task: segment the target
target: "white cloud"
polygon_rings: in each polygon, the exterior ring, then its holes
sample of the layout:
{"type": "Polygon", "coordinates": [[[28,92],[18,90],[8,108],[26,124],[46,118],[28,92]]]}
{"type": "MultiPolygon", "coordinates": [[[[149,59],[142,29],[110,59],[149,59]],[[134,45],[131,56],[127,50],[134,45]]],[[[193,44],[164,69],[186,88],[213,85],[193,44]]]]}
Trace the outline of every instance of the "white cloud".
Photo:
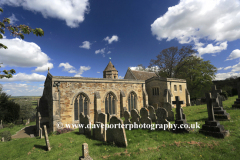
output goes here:
{"type": "Polygon", "coordinates": [[[105,56],[104,52],[105,54],[105,48],[102,49],[97,50],[96,49],[95,54],[99,54],[99,53],[103,55],[104,58],[105,56]]]}
{"type": "Polygon", "coordinates": [[[63,71],[66,71],[70,73],[76,73],[75,67],[74,67],[67,62],[68,63],[60,63],[58,67],[64,67],[63,71]]]}
{"type": "Polygon", "coordinates": [[[221,68],[217,68],[218,71],[223,69],[223,67],[219,67],[221,68]]]}
{"type": "Polygon", "coordinates": [[[118,76],[118,79],[123,79],[125,77],[121,76],[118,76]]]}
{"type": "Polygon", "coordinates": [[[14,16],[16,15],[12,14],[12,16],[8,17],[10,19],[10,23],[13,24],[17,21],[19,20],[14,16]]]}
{"type": "Polygon", "coordinates": [[[1,0],[0,5],[8,5],[17,7],[22,6],[24,9],[29,10],[35,12],[40,12],[43,16],[45,18],[49,17],[54,18],[60,19],[61,20],[65,20],[67,25],[68,26],[72,28],[78,27],[79,23],[83,22],[84,20],[84,14],[89,12],[89,4],[88,0],[50,0],[1,0]]]}
{"type": "Polygon", "coordinates": [[[38,72],[43,72],[48,70],[48,66],[50,70],[51,69],[53,68],[53,64],[52,63],[48,63],[40,67],[38,67],[33,71],[38,72]]]}
{"type": "Polygon", "coordinates": [[[236,40],[240,38],[240,1],[236,0],[182,0],[178,4],[172,7],[169,7],[167,12],[162,16],[156,19],[151,25],[151,30],[153,35],[155,35],[158,40],[166,39],[169,41],[174,39],[178,40],[179,43],[184,44],[194,42],[196,50],[200,48],[201,54],[210,53],[214,53],[219,52],[227,47],[227,41],[231,41],[236,40]],[[207,47],[203,48],[204,44],[199,41],[202,39],[207,40],[211,40],[216,42],[216,46],[207,45],[207,47]]]}
{"type": "Polygon", "coordinates": [[[27,42],[18,38],[13,38],[15,39],[1,39],[1,43],[2,43],[8,47],[8,49],[0,49],[0,53],[1,61],[4,65],[19,67],[38,67],[34,70],[37,71],[43,71],[43,70],[45,67],[50,65],[50,67],[53,66],[51,63],[49,63],[50,58],[43,52],[42,52],[40,47],[36,44],[32,42],[27,42]]]}
{"type": "Polygon", "coordinates": [[[38,82],[45,81],[46,77],[46,76],[35,73],[29,74],[23,73],[19,73],[14,75],[13,73],[13,77],[8,79],[9,78],[6,78],[0,79],[1,82],[5,82],[20,81],[25,81],[38,82]]]}
{"type": "Polygon", "coordinates": [[[104,37],[104,40],[109,42],[107,43],[110,44],[114,41],[118,42],[116,41],[118,41],[118,36],[117,35],[113,35],[112,38],[108,37],[108,35],[105,39],[104,37]]]}
{"type": "Polygon", "coordinates": [[[240,75],[240,73],[229,72],[227,73],[220,73],[216,74],[215,80],[225,80],[225,79],[230,77],[235,76],[239,77],[240,75]]]}
{"type": "Polygon", "coordinates": [[[111,52],[112,51],[108,51],[107,54],[110,54],[111,52]]]}
{"type": "Polygon", "coordinates": [[[227,66],[229,67],[225,67],[224,70],[227,70],[233,67],[231,66],[227,66]]]}
{"type": "Polygon", "coordinates": [[[21,83],[20,84],[14,83],[5,83],[7,84],[3,84],[3,90],[8,94],[14,96],[41,96],[43,92],[43,88],[45,87],[40,87],[37,85],[31,84],[33,85],[21,83]]]}
{"type": "Polygon", "coordinates": [[[81,43],[83,43],[83,45],[78,47],[81,47],[79,48],[90,49],[90,47],[91,43],[89,41],[85,41],[81,43]]]}
{"type": "Polygon", "coordinates": [[[227,61],[228,60],[232,60],[238,58],[240,58],[240,50],[239,49],[235,49],[235,51],[234,49],[226,60],[227,61]]]}
{"type": "MultiPolygon", "coordinates": [[[[157,66],[153,66],[149,68],[147,68],[149,67],[145,68],[148,72],[149,70],[158,71],[159,69],[159,67],[157,66]]],[[[143,67],[139,66],[135,66],[137,67],[130,67],[131,70],[143,70],[143,67]]]]}
{"type": "Polygon", "coordinates": [[[80,68],[76,75],[73,77],[82,77],[81,74],[82,76],[83,72],[91,69],[91,67],[89,66],[85,67],[87,66],[80,66],[80,68]]]}

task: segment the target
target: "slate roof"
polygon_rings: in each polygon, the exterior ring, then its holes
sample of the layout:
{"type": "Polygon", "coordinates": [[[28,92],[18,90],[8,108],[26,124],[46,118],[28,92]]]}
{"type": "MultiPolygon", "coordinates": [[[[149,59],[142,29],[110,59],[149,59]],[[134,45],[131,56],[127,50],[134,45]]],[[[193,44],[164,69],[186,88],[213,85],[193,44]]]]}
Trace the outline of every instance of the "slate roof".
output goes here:
{"type": "Polygon", "coordinates": [[[137,79],[135,80],[146,80],[152,77],[158,77],[156,73],[154,72],[139,71],[133,70],[130,69],[130,70],[135,78],[137,79]]]}
{"type": "Polygon", "coordinates": [[[113,64],[110,62],[112,61],[110,61],[104,71],[117,71],[113,64]]]}

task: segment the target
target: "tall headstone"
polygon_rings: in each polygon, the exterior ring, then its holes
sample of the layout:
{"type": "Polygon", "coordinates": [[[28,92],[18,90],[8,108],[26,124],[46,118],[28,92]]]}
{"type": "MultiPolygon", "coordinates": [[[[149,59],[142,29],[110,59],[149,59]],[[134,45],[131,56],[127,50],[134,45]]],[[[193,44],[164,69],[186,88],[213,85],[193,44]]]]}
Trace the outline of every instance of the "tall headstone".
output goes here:
{"type": "Polygon", "coordinates": [[[168,114],[167,120],[170,121],[174,121],[174,112],[172,110],[172,105],[170,103],[166,102],[163,104],[163,108],[165,108],[167,110],[168,114]]]}
{"type": "Polygon", "coordinates": [[[211,93],[206,93],[207,108],[208,112],[208,120],[204,122],[206,123],[203,126],[202,124],[202,129],[199,130],[199,133],[203,133],[203,134],[219,138],[223,138],[230,135],[229,131],[224,130],[224,127],[221,125],[220,125],[219,121],[216,121],[215,119],[213,107],[213,103],[216,102],[216,98],[212,98],[211,95],[211,93]]]}
{"type": "Polygon", "coordinates": [[[127,140],[125,132],[125,128],[121,126],[123,126],[123,121],[120,119],[116,117],[118,116],[112,116],[110,120],[109,126],[111,127],[107,129],[107,142],[113,143],[118,146],[123,147],[127,147],[128,143],[127,145],[127,140]]]}
{"type": "Polygon", "coordinates": [[[93,136],[96,140],[105,141],[106,137],[107,136],[103,133],[107,133],[103,131],[106,129],[104,129],[103,124],[104,123],[98,122],[97,122],[93,125],[95,125],[95,128],[93,128],[93,136]]]}
{"type": "Polygon", "coordinates": [[[171,131],[178,133],[182,133],[184,132],[189,133],[190,129],[191,130],[190,126],[187,122],[186,119],[182,119],[184,118],[183,115],[182,111],[184,111],[181,108],[181,104],[184,104],[184,101],[180,101],[179,96],[175,96],[175,101],[172,101],[173,104],[176,104],[176,110],[177,114],[175,122],[176,126],[176,128],[171,131]]]}
{"type": "MultiPolygon", "coordinates": [[[[165,127],[162,125],[170,123],[167,121],[168,113],[166,109],[161,107],[157,109],[156,112],[157,117],[156,121],[156,125],[154,126],[156,126],[156,130],[163,130],[164,128],[165,127]]],[[[167,128],[165,128],[165,129],[169,129],[167,128]]]]}
{"type": "Polygon", "coordinates": [[[82,156],[78,158],[80,159],[78,160],[94,160],[89,156],[89,152],[88,145],[87,143],[83,143],[82,146],[82,156]]]}
{"type": "Polygon", "coordinates": [[[224,107],[219,104],[222,103],[218,101],[220,101],[219,98],[218,93],[220,93],[223,91],[218,89],[216,89],[216,85],[213,85],[212,88],[211,92],[212,98],[216,99],[216,101],[211,103],[213,104],[214,115],[217,120],[230,120],[230,116],[229,113],[225,112],[227,111],[222,108],[224,107]]]}
{"type": "Polygon", "coordinates": [[[37,124],[37,135],[40,137],[40,135],[42,134],[42,128],[41,128],[41,115],[40,112],[37,112],[37,118],[36,118],[37,123],[36,124],[37,124]],[[41,130],[41,131],[40,130],[41,130]],[[41,133],[40,132],[41,132],[41,133]]]}
{"type": "MultiPolygon", "coordinates": [[[[131,118],[130,112],[126,111],[124,111],[124,116],[125,120],[124,121],[124,125],[127,126],[127,129],[131,128],[130,127],[131,121],[130,120],[130,116],[131,118]]],[[[126,128],[126,127],[125,126],[125,128],[126,128]]]]}
{"type": "Polygon", "coordinates": [[[84,124],[85,116],[82,111],[79,116],[79,124],[83,124],[84,125],[83,128],[79,127],[79,134],[84,134],[84,127],[86,127],[84,124]]]}
{"type": "Polygon", "coordinates": [[[95,133],[94,137],[97,139],[104,141],[106,141],[106,131],[107,127],[106,129],[107,119],[107,114],[101,113],[98,115],[98,126],[99,124],[101,128],[94,129],[98,131],[95,132],[94,130],[94,135],[95,133]],[[102,133],[98,135],[97,135],[98,133],[102,133]]]}
{"type": "Polygon", "coordinates": [[[132,109],[134,110],[131,110],[131,114],[132,118],[131,119],[132,124],[136,123],[137,124],[139,125],[141,123],[139,121],[140,117],[137,110],[136,109],[132,109]]]}
{"type": "Polygon", "coordinates": [[[155,110],[152,106],[148,106],[148,108],[147,108],[149,112],[149,118],[153,121],[151,122],[156,122],[156,117],[155,110]]]}
{"type": "MultiPolygon", "coordinates": [[[[149,113],[147,109],[143,107],[142,109],[141,107],[140,114],[141,115],[140,122],[141,124],[145,124],[145,125],[150,127],[147,129],[151,129],[152,120],[149,118],[149,113]]],[[[142,129],[146,129],[148,128],[144,128],[142,129]]]]}
{"type": "Polygon", "coordinates": [[[45,124],[44,126],[45,140],[47,148],[47,151],[50,151],[51,150],[50,143],[49,141],[47,129],[45,124]]]}
{"type": "Polygon", "coordinates": [[[232,106],[232,108],[240,109],[240,82],[237,83],[238,97],[232,106]]]}
{"type": "Polygon", "coordinates": [[[90,122],[90,118],[87,114],[84,118],[84,134],[88,136],[91,136],[91,131],[90,122]]]}

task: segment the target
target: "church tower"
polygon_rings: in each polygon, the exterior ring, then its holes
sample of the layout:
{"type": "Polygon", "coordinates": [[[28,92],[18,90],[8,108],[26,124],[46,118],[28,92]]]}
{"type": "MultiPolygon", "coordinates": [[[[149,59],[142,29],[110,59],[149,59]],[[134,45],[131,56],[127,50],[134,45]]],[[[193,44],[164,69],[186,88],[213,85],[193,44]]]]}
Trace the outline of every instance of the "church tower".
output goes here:
{"type": "Polygon", "coordinates": [[[118,79],[118,72],[114,66],[111,62],[112,61],[110,61],[107,66],[103,72],[103,78],[116,79],[118,79]]]}

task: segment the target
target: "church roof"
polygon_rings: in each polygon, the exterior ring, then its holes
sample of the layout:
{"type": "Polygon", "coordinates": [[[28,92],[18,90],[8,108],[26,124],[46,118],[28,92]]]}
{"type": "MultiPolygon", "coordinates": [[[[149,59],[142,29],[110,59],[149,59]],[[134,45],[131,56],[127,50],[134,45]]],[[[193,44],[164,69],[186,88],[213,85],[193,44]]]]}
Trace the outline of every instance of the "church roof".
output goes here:
{"type": "Polygon", "coordinates": [[[136,79],[137,80],[146,80],[152,77],[158,77],[156,73],[155,72],[151,72],[141,71],[132,70],[129,68],[133,75],[136,79]]]}
{"type": "Polygon", "coordinates": [[[110,62],[112,61],[110,61],[104,71],[117,71],[113,64],[110,62]]]}

